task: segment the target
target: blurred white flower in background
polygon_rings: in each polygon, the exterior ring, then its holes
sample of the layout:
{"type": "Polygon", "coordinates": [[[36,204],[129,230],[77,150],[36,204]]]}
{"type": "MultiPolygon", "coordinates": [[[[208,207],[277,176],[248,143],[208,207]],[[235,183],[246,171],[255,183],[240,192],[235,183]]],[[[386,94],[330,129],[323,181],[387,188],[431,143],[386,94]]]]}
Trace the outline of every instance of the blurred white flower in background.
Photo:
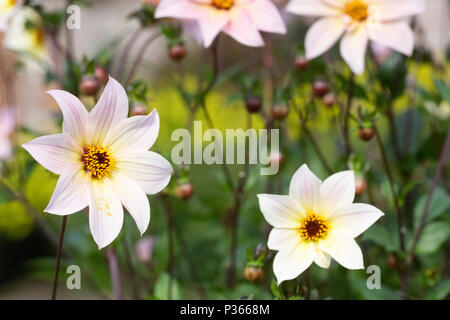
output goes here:
{"type": "Polygon", "coordinates": [[[15,127],[16,122],[14,110],[10,107],[1,107],[0,110],[0,160],[8,158],[12,155],[12,146],[11,137],[15,127]]]}
{"type": "Polygon", "coordinates": [[[22,5],[22,1],[16,0],[0,0],[0,32],[3,32],[7,30],[8,26],[9,23],[12,17],[22,5]]]}

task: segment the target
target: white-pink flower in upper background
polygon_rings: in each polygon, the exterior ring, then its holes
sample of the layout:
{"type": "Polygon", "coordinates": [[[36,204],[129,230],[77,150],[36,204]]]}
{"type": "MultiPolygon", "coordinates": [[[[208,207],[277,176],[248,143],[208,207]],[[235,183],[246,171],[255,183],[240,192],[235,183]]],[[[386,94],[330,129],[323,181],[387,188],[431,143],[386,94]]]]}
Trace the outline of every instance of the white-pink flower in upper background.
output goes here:
{"type": "Polygon", "coordinates": [[[10,157],[12,153],[12,149],[11,136],[14,130],[16,123],[15,114],[14,110],[10,107],[2,107],[0,110],[0,159],[5,159],[10,157]]]}
{"type": "Polygon", "coordinates": [[[205,48],[209,47],[218,34],[222,31],[241,43],[248,46],[262,46],[265,44],[259,31],[284,34],[287,31],[283,20],[276,6],[269,0],[162,0],[158,6],[155,15],[156,19],[166,17],[184,19],[191,19],[197,21],[201,31],[205,48]]]}
{"type": "Polygon", "coordinates": [[[22,5],[22,0],[0,0],[0,32],[2,32],[6,30],[8,26],[9,22],[11,18],[14,14],[22,5]]]}
{"type": "Polygon", "coordinates": [[[370,40],[386,46],[405,55],[411,55],[414,47],[414,38],[413,33],[405,18],[425,11],[425,4],[423,0],[291,0],[287,7],[288,11],[295,14],[310,16],[322,16],[323,18],[313,24],[307,33],[305,41],[306,56],[309,60],[318,57],[328,50],[344,35],[340,43],[340,51],[342,56],[354,73],[359,74],[363,73],[365,64],[365,55],[368,42],[370,40]]]}
{"type": "Polygon", "coordinates": [[[156,140],[159,132],[159,116],[155,109],[149,116],[136,116],[128,118],[128,99],[124,88],[111,77],[100,99],[92,111],[88,113],[82,103],[74,96],[67,92],[59,90],[52,90],[48,92],[58,103],[63,114],[63,133],[41,137],[22,145],[42,166],[60,176],[53,195],[45,211],[57,215],[66,215],[77,212],[89,206],[89,223],[91,232],[100,249],[112,242],[119,235],[123,222],[123,205],[136,222],[141,234],[147,229],[150,219],[150,207],[146,194],[154,194],[166,187],[171,177],[172,168],[169,162],[158,154],[148,150],[156,140]]]}
{"type": "Polygon", "coordinates": [[[267,222],[274,227],[269,235],[268,244],[269,249],[279,251],[275,257],[273,265],[273,269],[279,283],[295,278],[305,270],[314,262],[322,268],[329,268],[331,257],[347,269],[363,269],[363,258],[361,250],[354,239],[362,233],[383,215],[381,211],[371,205],[353,202],[355,195],[355,179],[352,171],[339,172],[322,181],[315,176],[306,165],[302,165],[291,179],[289,191],[289,195],[258,194],[260,208],[267,222]]]}

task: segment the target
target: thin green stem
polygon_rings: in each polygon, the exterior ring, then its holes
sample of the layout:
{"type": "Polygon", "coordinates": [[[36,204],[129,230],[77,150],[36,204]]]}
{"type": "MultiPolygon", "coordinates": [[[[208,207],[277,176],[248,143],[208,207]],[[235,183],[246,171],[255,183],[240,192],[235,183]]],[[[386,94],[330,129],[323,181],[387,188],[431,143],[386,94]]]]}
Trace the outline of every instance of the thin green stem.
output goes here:
{"type": "Polygon", "coordinates": [[[52,295],[51,299],[54,300],[56,299],[56,295],[57,291],[59,274],[61,257],[62,255],[62,250],[65,231],[66,228],[67,216],[63,216],[60,234],[58,247],[57,252],[57,258],[56,262],[54,279],[53,286],[52,295]]]}

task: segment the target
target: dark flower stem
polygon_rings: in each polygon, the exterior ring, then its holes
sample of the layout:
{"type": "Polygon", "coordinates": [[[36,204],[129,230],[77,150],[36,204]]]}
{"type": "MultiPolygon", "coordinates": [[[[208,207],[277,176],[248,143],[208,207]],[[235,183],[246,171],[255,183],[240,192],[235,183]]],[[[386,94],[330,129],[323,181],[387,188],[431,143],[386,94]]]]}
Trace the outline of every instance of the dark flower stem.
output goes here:
{"type": "Polygon", "coordinates": [[[345,153],[347,157],[349,157],[352,151],[351,142],[350,144],[349,128],[350,114],[353,100],[354,90],[354,86],[355,76],[353,72],[351,72],[349,80],[348,96],[346,105],[344,110],[343,119],[343,134],[345,145],[345,153]]]}
{"type": "Polygon", "coordinates": [[[52,296],[52,300],[55,300],[57,291],[58,281],[59,276],[60,264],[62,254],[62,250],[65,231],[66,228],[67,216],[63,216],[62,221],[61,230],[60,234],[58,247],[57,252],[57,257],[55,271],[53,286],[52,296]]]}
{"type": "Polygon", "coordinates": [[[109,246],[106,250],[106,254],[108,261],[109,268],[112,285],[114,294],[114,300],[121,300],[122,298],[122,293],[120,277],[120,273],[118,261],[116,253],[114,248],[109,246]]]}

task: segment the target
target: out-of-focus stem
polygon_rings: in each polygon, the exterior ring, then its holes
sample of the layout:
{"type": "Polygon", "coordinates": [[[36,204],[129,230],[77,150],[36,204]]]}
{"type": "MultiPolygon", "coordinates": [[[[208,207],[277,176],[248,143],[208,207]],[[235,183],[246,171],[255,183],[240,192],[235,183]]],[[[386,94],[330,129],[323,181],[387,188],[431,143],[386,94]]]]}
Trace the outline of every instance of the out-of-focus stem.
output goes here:
{"type": "Polygon", "coordinates": [[[114,296],[114,300],[121,300],[122,298],[122,293],[120,275],[120,271],[117,256],[114,248],[110,246],[106,250],[106,254],[108,261],[109,268],[112,285],[114,296]]]}
{"type": "Polygon", "coordinates": [[[63,216],[60,234],[58,247],[57,252],[57,258],[56,262],[54,280],[53,285],[52,296],[52,300],[55,300],[56,298],[59,274],[60,266],[60,259],[61,261],[63,243],[65,231],[67,219],[67,216],[63,216]]]}
{"type": "Polygon", "coordinates": [[[168,285],[168,299],[171,300],[172,298],[174,270],[175,257],[174,252],[174,216],[173,207],[170,199],[167,199],[166,204],[167,221],[168,241],[168,258],[169,256],[168,265],[169,280],[168,285]]]}
{"type": "Polygon", "coordinates": [[[380,134],[378,129],[374,123],[373,126],[375,134],[379,147],[383,163],[388,179],[397,216],[397,223],[399,240],[400,250],[404,252],[405,250],[405,246],[403,228],[403,221],[401,209],[399,204],[397,192],[396,192],[392,174],[384,145],[380,134]]]}
{"type": "Polygon", "coordinates": [[[353,72],[351,72],[349,80],[348,96],[346,105],[345,105],[343,117],[343,134],[345,146],[345,153],[347,157],[351,154],[352,150],[349,133],[349,128],[350,114],[353,100],[354,90],[354,86],[355,76],[353,72]]]}
{"type": "Polygon", "coordinates": [[[117,77],[118,79],[122,79],[123,74],[124,70],[128,57],[131,52],[133,46],[136,42],[140,35],[142,31],[141,27],[135,31],[125,44],[124,49],[119,59],[119,61],[117,73],[117,77]]]}
{"type": "Polygon", "coordinates": [[[136,277],[136,273],[133,264],[133,262],[128,241],[126,236],[124,236],[123,239],[124,250],[125,254],[125,258],[131,283],[134,299],[139,300],[140,298],[139,290],[136,277]]]}

